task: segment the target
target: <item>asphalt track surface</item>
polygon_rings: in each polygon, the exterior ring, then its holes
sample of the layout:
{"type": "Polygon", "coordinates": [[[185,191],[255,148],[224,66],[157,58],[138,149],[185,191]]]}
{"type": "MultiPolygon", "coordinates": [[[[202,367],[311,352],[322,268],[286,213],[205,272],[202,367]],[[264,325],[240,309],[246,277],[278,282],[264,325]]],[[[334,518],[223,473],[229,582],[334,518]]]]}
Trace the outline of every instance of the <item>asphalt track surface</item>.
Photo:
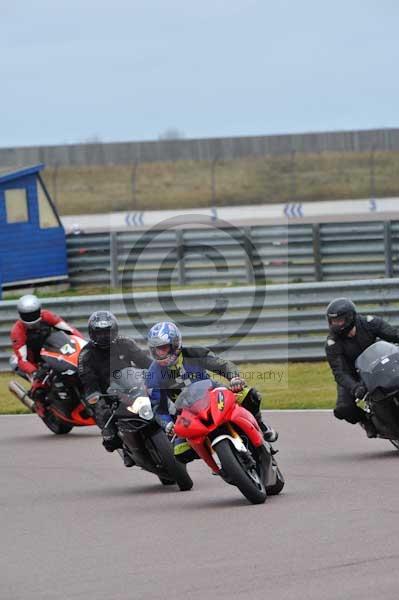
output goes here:
{"type": "Polygon", "coordinates": [[[124,468],[118,455],[105,453],[95,428],[76,431],[64,437],[49,434],[36,416],[0,416],[1,521],[0,600],[156,600],[253,599],[294,600],[393,600],[398,598],[399,578],[397,568],[399,556],[399,452],[384,440],[368,440],[361,428],[336,421],[329,412],[277,412],[269,415],[270,420],[280,431],[278,460],[288,482],[283,493],[259,506],[250,506],[235,488],[212,476],[199,460],[189,468],[195,483],[192,491],[183,493],[171,488],[163,488],[154,476],[138,470],[124,468]]]}

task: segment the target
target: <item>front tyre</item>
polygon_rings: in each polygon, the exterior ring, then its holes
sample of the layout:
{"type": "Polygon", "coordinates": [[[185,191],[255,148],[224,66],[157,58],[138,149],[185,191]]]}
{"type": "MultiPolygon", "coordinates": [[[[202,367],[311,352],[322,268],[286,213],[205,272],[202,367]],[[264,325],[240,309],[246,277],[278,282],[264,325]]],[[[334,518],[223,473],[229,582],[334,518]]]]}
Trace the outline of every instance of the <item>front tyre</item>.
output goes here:
{"type": "Polygon", "coordinates": [[[265,487],[255,467],[247,467],[243,465],[237,456],[235,449],[228,439],[222,439],[214,448],[218,456],[224,472],[232,483],[237,486],[243,495],[253,504],[260,504],[265,502],[267,495],[265,487]]]}
{"type": "Polygon", "coordinates": [[[63,422],[56,417],[56,416],[49,411],[42,417],[40,417],[44,423],[54,434],[59,435],[64,435],[69,433],[73,429],[73,425],[63,422]]]}
{"type": "MultiPolygon", "coordinates": [[[[159,430],[150,437],[160,459],[162,465],[169,475],[172,481],[176,482],[181,491],[187,491],[191,489],[193,485],[193,482],[186,469],[186,467],[183,463],[179,463],[175,458],[173,448],[166,435],[163,430],[159,430]]],[[[166,479],[160,478],[163,485],[166,485],[166,479]]]]}

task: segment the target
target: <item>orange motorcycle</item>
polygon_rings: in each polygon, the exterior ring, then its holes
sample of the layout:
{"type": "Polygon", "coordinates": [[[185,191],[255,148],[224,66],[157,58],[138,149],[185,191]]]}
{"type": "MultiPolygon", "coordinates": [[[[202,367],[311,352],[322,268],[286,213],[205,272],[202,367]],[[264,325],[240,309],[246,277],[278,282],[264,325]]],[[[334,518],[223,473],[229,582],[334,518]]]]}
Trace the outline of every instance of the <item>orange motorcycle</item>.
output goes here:
{"type": "Polygon", "coordinates": [[[67,335],[64,331],[53,330],[47,338],[40,352],[43,366],[46,372],[40,387],[42,394],[38,394],[36,399],[31,398],[28,391],[17,381],[10,381],[9,386],[10,391],[32,412],[36,413],[48,428],[55,434],[67,434],[75,427],[90,426],[95,425],[95,421],[87,411],[81,400],[82,394],[82,387],[78,374],[78,359],[81,349],[88,343],[77,335],[67,335]]]}

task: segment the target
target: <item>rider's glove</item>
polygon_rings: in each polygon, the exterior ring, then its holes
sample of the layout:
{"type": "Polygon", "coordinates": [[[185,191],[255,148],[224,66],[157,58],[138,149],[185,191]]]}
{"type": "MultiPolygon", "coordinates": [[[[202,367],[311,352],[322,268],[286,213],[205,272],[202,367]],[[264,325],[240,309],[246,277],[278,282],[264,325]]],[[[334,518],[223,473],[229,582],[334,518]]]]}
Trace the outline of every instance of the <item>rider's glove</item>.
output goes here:
{"type": "Polygon", "coordinates": [[[237,393],[241,392],[244,388],[245,388],[246,384],[245,380],[240,377],[233,377],[230,381],[230,388],[232,392],[237,393]]]}
{"type": "Polygon", "coordinates": [[[174,435],[174,425],[173,421],[170,421],[165,427],[165,432],[169,439],[171,439],[174,435]]]}
{"type": "Polygon", "coordinates": [[[357,384],[353,391],[355,398],[359,399],[359,400],[363,399],[367,392],[367,391],[366,387],[362,384],[357,384]]]}
{"type": "Polygon", "coordinates": [[[90,405],[96,405],[100,398],[100,394],[97,392],[95,392],[86,397],[86,402],[90,405]]]}
{"type": "Polygon", "coordinates": [[[43,380],[46,375],[48,374],[49,368],[47,365],[41,365],[32,375],[33,382],[34,381],[39,381],[43,380]]]}
{"type": "Polygon", "coordinates": [[[171,422],[173,425],[173,420],[171,416],[171,415],[163,413],[157,413],[156,415],[156,419],[162,428],[166,431],[166,429],[169,425],[171,422]]]}

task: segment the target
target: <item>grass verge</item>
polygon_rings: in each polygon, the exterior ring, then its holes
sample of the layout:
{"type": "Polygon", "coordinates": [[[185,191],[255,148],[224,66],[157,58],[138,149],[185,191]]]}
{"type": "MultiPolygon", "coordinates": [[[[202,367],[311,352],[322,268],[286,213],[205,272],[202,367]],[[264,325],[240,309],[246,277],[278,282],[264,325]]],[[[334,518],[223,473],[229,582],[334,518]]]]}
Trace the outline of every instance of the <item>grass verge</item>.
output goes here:
{"type": "MultiPolygon", "coordinates": [[[[251,386],[255,387],[264,395],[263,408],[270,409],[294,409],[333,408],[335,399],[335,385],[328,365],[324,362],[311,363],[271,364],[266,363],[258,364],[244,364],[240,365],[241,372],[251,386]]],[[[23,406],[8,390],[8,382],[13,376],[9,373],[0,373],[0,414],[16,414],[28,412],[23,406]]]]}

